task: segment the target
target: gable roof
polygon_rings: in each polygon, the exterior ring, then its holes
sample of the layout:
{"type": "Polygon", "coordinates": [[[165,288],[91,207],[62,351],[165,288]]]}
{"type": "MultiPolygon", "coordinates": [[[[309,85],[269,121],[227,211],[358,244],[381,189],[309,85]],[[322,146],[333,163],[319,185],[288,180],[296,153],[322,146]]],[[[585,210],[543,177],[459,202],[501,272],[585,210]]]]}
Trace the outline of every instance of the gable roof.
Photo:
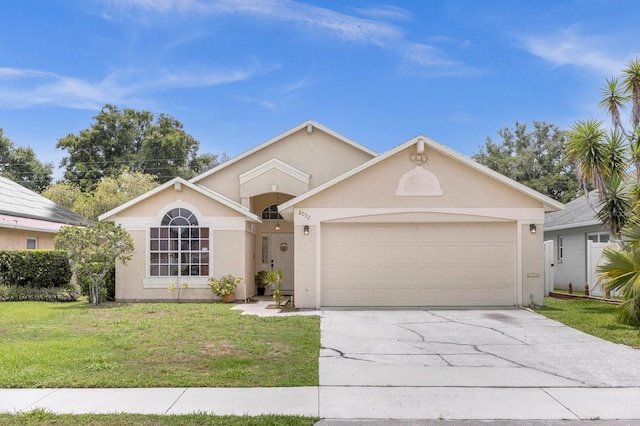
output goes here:
{"type": "Polygon", "coordinates": [[[312,120],[308,120],[283,133],[278,135],[255,147],[250,149],[191,179],[190,182],[195,183],[218,171],[231,165],[295,133],[305,128],[310,129],[316,128],[351,146],[372,156],[377,156],[377,153],[316,122],[312,120]]]}
{"type": "Polygon", "coordinates": [[[567,203],[563,211],[552,212],[545,215],[544,231],[550,231],[589,226],[598,225],[602,223],[595,217],[595,213],[589,202],[599,211],[599,203],[597,190],[593,190],[588,193],[588,198],[582,195],[567,203]]]}
{"type": "Polygon", "coordinates": [[[425,142],[425,145],[443,155],[461,163],[524,194],[542,203],[546,212],[562,210],[565,206],[557,201],[484,166],[456,151],[422,135],[418,135],[402,144],[321,185],[311,190],[280,205],[278,210],[281,212],[291,208],[300,202],[313,196],[318,193],[323,191],[379,163],[414,144],[421,140],[425,142]]]}
{"type": "MultiPolygon", "coordinates": [[[[41,221],[72,225],[89,225],[91,221],[54,202],[39,194],[26,188],[18,183],[4,177],[0,177],[0,214],[14,218],[19,218],[30,219],[39,221],[39,227],[44,226],[50,228],[41,222],[41,221]]],[[[31,221],[22,221],[28,229],[28,224],[34,224],[37,222],[31,221]]]]}
{"type": "Polygon", "coordinates": [[[168,188],[175,185],[183,185],[240,213],[244,215],[250,220],[260,223],[261,221],[258,216],[252,213],[244,206],[212,190],[201,185],[194,184],[179,177],[173,179],[119,206],[99,216],[98,220],[102,221],[109,220],[120,212],[153,196],[158,193],[163,191],[168,188]]]}

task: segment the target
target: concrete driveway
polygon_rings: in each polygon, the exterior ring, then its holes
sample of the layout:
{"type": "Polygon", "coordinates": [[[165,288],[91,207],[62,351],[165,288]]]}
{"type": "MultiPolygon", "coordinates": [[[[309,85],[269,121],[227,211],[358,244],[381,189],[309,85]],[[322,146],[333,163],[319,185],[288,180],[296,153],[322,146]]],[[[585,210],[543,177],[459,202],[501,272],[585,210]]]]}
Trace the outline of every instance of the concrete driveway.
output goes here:
{"type": "Polygon", "coordinates": [[[333,418],[558,419],[625,418],[640,419],[640,406],[630,402],[640,397],[640,351],[601,340],[570,328],[525,309],[473,310],[324,310],[321,322],[322,347],[320,359],[320,405],[323,417],[333,418]]]}

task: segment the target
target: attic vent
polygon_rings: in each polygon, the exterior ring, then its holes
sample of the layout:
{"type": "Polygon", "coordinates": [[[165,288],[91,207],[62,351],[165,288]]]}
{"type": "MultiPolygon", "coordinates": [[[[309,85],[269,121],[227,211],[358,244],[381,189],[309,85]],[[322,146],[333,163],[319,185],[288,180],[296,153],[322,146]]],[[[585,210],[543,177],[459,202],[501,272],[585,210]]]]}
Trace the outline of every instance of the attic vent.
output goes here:
{"type": "Polygon", "coordinates": [[[403,175],[398,184],[395,194],[397,196],[442,196],[443,194],[438,178],[431,172],[425,169],[421,166],[416,166],[414,169],[410,170],[403,175]]]}

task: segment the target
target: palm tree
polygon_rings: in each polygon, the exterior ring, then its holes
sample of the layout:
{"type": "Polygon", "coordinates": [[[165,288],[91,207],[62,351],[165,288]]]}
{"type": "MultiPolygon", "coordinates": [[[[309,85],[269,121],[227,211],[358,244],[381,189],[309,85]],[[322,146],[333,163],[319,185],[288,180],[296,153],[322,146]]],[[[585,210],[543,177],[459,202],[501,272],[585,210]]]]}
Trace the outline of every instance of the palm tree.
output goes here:
{"type": "Polygon", "coordinates": [[[566,153],[576,164],[581,184],[585,192],[590,184],[598,190],[600,202],[595,216],[603,223],[607,224],[617,242],[603,251],[603,263],[598,268],[598,278],[606,291],[619,290],[625,300],[618,310],[621,321],[640,326],[640,60],[637,58],[628,62],[620,77],[605,80],[607,85],[602,89],[603,98],[598,105],[606,110],[611,119],[612,130],[608,133],[602,129],[602,123],[591,119],[586,121],[577,121],[571,129],[566,153]],[[631,102],[631,129],[625,129],[621,119],[621,111],[631,102]],[[635,167],[635,179],[631,181],[627,171],[635,167]]]}
{"type": "Polygon", "coordinates": [[[617,239],[621,229],[629,219],[632,209],[632,204],[627,186],[627,169],[629,165],[629,155],[621,133],[614,131],[608,134],[602,129],[602,122],[591,119],[586,121],[579,121],[570,129],[567,149],[567,155],[576,165],[579,182],[586,194],[590,187],[596,187],[600,204],[593,206],[587,196],[587,199],[598,219],[609,226],[612,235],[617,239]]]}

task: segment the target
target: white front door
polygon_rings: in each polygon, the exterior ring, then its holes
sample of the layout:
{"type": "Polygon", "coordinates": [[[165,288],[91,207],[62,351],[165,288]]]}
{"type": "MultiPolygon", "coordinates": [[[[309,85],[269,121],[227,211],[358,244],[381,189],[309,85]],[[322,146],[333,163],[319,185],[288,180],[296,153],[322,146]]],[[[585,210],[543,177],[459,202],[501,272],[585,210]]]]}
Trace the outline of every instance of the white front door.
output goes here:
{"type": "Polygon", "coordinates": [[[293,275],[294,267],[294,252],[293,247],[294,237],[293,233],[272,233],[270,236],[270,248],[269,252],[271,257],[270,262],[271,260],[270,266],[275,270],[281,270],[283,275],[282,288],[284,294],[292,294],[294,289],[294,279],[293,275]]]}

